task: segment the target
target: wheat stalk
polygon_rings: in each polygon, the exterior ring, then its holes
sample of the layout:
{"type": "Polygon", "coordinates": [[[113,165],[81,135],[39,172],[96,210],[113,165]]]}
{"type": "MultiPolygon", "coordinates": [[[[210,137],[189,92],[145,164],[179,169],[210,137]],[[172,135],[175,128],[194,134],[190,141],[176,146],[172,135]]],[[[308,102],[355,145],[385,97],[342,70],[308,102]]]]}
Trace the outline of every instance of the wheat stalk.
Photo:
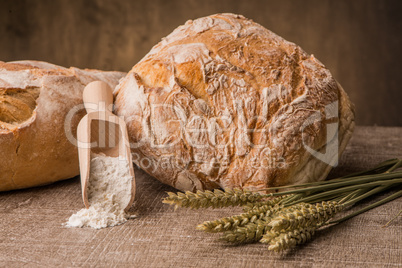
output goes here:
{"type": "Polygon", "coordinates": [[[207,232],[222,232],[221,240],[233,243],[259,242],[269,244],[268,250],[282,251],[303,243],[311,239],[316,230],[326,225],[339,223],[392,200],[402,196],[402,190],[396,192],[381,200],[334,221],[330,221],[333,217],[362,200],[384,191],[402,186],[402,172],[395,171],[402,166],[402,159],[390,159],[371,169],[328,181],[311,183],[299,185],[284,186],[266,189],[271,194],[263,194],[240,189],[207,191],[169,193],[163,202],[177,207],[196,208],[215,208],[243,206],[244,214],[227,217],[212,221],[207,221],[197,226],[197,229],[207,232]],[[273,192],[278,190],[283,192],[273,192]]]}

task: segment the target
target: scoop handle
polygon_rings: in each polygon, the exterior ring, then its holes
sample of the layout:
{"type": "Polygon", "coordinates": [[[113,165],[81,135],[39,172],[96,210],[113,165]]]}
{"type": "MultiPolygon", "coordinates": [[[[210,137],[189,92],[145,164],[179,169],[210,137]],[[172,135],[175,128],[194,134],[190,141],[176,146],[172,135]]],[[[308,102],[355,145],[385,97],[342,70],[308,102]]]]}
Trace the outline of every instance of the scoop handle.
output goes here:
{"type": "Polygon", "coordinates": [[[88,113],[99,111],[111,111],[113,103],[113,95],[112,90],[108,84],[102,81],[93,81],[86,86],[83,92],[83,100],[85,108],[88,113]]]}

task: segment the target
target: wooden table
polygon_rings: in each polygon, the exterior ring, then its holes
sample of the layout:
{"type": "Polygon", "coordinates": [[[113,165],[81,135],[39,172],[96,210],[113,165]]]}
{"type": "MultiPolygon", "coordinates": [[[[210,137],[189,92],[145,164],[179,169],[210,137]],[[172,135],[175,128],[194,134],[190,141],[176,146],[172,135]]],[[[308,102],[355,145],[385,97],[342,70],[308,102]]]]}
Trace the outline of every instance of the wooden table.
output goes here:
{"type": "MultiPolygon", "coordinates": [[[[238,246],[229,245],[217,240],[218,236],[197,231],[195,227],[198,223],[234,213],[236,209],[204,210],[194,210],[180,209],[174,211],[173,207],[160,203],[166,192],[175,190],[161,183],[137,169],[137,198],[131,211],[139,216],[120,226],[98,230],[83,228],[67,228],[62,225],[71,214],[82,208],[79,177],[47,186],[30,189],[0,193],[0,267],[35,267],[39,266],[64,267],[78,266],[93,267],[119,267],[123,266],[134,267],[281,267],[293,266],[302,267],[402,267],[402,217],[397,218],[388,228],[380,228],[402,209],[402,197],[338,225],[319,232],[313,241],[297,249],[281,254],[269,252],[264,244],[250,244],[238,246]]],[[[358,127],[351,142],[342,157],[340,165],[331,172],[330,177],[367,168],[389,158],[402,157],[402,128],[378,127],[358,127]]]]}

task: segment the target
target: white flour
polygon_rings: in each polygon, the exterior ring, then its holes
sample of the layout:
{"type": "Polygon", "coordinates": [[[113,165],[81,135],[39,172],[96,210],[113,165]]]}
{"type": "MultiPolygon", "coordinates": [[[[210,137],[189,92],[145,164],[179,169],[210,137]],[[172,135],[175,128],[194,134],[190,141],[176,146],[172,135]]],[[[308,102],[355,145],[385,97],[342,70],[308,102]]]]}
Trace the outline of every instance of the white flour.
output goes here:
{"type": "Polygon", "coordinates": [[[129,162],[121,160],[117,157],[110,157],[99,154],[92,154],[90,167],[90,171],[88,191],[88,199],[90,207],[82,209],[70,217],[66,225],[70,227],[91,227],[97,229],[118,225],[126,222],[129,217],[124,211],[130,201],[131,195],[132,177],[129,172],[129,162]]]}

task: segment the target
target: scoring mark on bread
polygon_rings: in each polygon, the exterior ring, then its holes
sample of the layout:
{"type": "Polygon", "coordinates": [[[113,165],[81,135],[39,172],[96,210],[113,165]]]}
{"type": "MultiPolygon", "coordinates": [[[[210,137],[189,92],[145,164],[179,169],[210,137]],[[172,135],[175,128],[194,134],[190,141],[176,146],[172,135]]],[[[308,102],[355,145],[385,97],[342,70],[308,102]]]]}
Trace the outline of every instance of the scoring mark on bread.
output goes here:
{"type": "Polygon", "coordinates": [[[26,121],[32,117],[33,113],[36,108],[37,104],[36,100],[39,97],[40,89],[39,87],[28,87],[24,89],[14,88],[0,89],[0,121],[4,123],[2,127],[9,125],[18,125],[26,121]]]}

